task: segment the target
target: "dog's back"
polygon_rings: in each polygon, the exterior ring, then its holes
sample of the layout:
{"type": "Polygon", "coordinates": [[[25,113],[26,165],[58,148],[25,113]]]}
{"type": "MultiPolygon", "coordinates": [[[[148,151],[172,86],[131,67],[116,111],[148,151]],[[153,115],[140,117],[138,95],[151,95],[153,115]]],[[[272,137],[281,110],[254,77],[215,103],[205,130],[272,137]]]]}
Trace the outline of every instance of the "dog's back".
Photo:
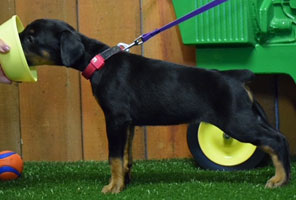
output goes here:
{"type": "Polygon", "coordinates": [[[238,80],[242,82],[247,82],[252,81],[255,77],[254,73],[252,71],[244,69],[243,69],[241,70],[235,70],[219,71],[223,74],[230,77],[238,80]]]}

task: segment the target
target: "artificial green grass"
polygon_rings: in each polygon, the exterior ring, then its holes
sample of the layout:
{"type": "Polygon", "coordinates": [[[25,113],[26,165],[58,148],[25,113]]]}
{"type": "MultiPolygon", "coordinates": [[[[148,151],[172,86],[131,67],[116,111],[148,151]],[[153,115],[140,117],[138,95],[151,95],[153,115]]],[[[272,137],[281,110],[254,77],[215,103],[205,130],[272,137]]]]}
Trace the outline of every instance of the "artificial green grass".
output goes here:
{"type": "Polygon", "coordinates": [[[187,159],[183,160],[143,161],[136,161],[133,168],[132,181],[124,191],[116,195],[109,194],[107,195],[101,194],[101,190],[104,185],[108,183],[109,177],[109,167],[107,162],[75,162],[71,163],[51,162],[26,162],[22,177],[13,181],[0,182],[0,200],[37,199],[69,200],[80,199],[86,200],[99,199],[138,199],[142,200],[149,199],[178,199],[182,200],[193,199],[225,200],[236,199],[234,200],[247,199],[281,199],[285,200],[296,199],[296,182],[293,177],[296,171],[296,162],[292,163],[292,178],[289,184],[281,188],[275,189],[265,189],[264,186],[266,181],[274,174],[274,170],[272,166],[246,171],[227,172],[202,170],[196,167],[193,160],[187,159]]]}

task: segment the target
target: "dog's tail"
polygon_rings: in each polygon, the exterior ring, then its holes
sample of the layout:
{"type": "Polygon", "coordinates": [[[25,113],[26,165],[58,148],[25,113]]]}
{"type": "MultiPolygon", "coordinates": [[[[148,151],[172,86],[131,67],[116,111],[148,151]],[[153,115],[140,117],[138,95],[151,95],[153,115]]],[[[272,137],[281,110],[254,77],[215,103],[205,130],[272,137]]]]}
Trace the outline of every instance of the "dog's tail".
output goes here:
{"type": "Polygon", "coordinates": [[[222,74],[232,78],[241,82],[248,82],[254,79],[255,76],[253,72],[249,70],[245,69],[241,70],[234,70],[220,71],[221,74],[222,72],[222,74]]]}

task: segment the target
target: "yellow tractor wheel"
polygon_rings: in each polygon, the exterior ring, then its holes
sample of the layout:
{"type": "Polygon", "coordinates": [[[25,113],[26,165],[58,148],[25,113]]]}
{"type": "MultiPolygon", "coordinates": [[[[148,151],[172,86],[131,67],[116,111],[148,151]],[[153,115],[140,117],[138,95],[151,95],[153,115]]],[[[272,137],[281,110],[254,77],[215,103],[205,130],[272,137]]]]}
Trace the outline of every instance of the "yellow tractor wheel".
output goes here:
{"type": "Polygon", "coordinates": [[[188,128],[187,139],[189,148],[194,158],[201,167],[206,169],[219,170],[239,170],[255,168],[257,166],[263,161],[266,156],[264,152],[263,152],[255,146],[249,143],[243,143],[229,136],[217,127],[208,123],[202,122],[200,123],[190,124],[188,128]]]}

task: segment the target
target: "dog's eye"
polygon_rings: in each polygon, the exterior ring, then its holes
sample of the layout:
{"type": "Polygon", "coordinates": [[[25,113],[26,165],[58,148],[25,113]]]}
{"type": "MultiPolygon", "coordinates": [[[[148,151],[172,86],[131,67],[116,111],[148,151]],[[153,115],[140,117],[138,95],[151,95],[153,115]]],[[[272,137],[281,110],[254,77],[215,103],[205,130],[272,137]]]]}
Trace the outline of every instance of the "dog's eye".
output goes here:
{"type": "Polygon", "coordinates": [[[31,35],[30,34],[27,38],[27,39],[29,43],[33,43],[34,39],[35,38],[31,35]]]}

